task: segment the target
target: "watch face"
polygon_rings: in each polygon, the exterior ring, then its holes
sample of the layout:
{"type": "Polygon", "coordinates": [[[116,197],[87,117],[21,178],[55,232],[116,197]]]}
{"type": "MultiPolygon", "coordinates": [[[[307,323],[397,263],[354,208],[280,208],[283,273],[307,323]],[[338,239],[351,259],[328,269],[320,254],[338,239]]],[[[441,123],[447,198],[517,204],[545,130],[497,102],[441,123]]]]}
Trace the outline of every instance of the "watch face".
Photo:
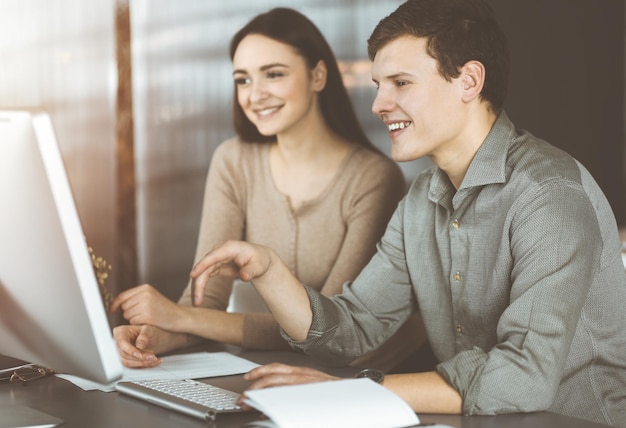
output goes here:
{"type": "Polygon", "coordinates": [[[382,371],[375,369],[363,369],[354,376],[357,378],[368,378],[372,380],[377,383],[381,383],[384,379],[384,374],[382,371]]]}

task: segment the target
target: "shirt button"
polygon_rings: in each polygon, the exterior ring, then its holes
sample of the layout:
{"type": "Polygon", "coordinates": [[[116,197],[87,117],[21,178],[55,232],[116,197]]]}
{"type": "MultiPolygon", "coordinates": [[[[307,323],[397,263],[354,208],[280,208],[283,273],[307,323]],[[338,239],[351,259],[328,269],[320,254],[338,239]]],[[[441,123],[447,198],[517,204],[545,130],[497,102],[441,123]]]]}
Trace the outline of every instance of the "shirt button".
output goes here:
{"type": "Polygon", "coordinates": [[[463,329],[461,325],[457,325],[456,328],[456,332],[459,336],[460,335],[463,333],[463,329]]]}
{"type": "Polygon", "coordinates": [[[452,224],[453,228],[458,229],[459,229],[460,225],[460,223],[458,219],[456,219],[452,221],[452,224]]]}
{"type": "Polygon", "coordinates": [[[461,276],[460,272],[455,272],[453,276],[453,278],[455,281],[459,281],[461,280],[461,276]]]}

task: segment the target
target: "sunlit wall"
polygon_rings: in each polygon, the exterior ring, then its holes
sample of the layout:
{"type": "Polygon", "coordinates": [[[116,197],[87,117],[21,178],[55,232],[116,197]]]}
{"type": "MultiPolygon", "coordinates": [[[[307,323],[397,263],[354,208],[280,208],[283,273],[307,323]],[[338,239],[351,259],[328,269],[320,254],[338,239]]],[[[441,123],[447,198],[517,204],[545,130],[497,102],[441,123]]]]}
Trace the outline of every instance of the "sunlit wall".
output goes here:
{"type": "MultiPolygon", "coordinates": [[[[97,254],[110,261],[115,259],[115,104],[116,78],[114,16],[113,0],[2,0],[0,10],[0,108],[32,106],[46,109],[51,115],[87,240],[97,254]]],[[[115,283],[114,270],[109,283],[115,283]]]]}

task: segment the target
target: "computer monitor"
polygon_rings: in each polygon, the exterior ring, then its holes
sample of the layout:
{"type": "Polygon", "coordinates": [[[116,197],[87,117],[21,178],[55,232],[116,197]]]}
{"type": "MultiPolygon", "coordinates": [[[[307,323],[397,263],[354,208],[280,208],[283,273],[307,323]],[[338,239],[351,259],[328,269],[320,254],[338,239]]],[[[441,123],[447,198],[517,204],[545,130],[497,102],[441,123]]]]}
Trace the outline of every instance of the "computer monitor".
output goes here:
{"type": "Polygon", "coordinates": [[[81,225],[51,121],[45,112],[34,110],[0,110],[0,353],[66,373],[103,383],[109,383],[121,378],[122,368],[105,311],[90,253],[81,225]]]}

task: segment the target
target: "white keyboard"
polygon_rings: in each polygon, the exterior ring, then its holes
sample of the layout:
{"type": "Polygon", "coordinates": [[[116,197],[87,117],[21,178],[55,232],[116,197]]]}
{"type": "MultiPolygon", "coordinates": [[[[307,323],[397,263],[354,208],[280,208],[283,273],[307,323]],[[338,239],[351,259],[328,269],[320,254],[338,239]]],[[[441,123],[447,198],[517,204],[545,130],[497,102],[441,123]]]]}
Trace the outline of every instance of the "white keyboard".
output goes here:
{"type": "Polygon", "coordinates": [[[116,391],[174,410],[205,420],[214,421],[219,413],[240,412],[241,408],[236,404],[240,394],[198,381],[192,380],[150,380],[144,381],[119,382],[116,386],[116,391]]]}

